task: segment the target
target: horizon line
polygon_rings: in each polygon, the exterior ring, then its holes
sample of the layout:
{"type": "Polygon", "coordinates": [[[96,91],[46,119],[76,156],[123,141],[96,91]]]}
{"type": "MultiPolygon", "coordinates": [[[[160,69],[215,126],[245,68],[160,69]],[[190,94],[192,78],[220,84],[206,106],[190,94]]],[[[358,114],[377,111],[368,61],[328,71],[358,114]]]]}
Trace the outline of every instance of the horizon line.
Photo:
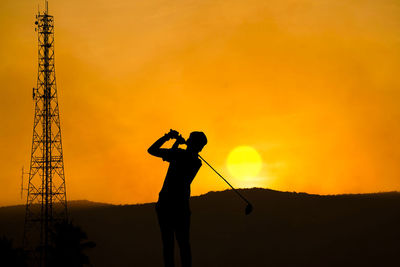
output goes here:
{"type": "MultiPolygon", "coordinates": [[[[337,196],[345,196],[368,195],[389,194],[392,193],[399,194],[400,192],[396,190],[390,191],[382,191],[362,193],[350,193],[328,194],[319,194],[303,192],[291,191],[281,191],[268,188],[254,187],[250,188],[239,188],[236,190],[260,190],[271,191],[279,193],[283,193],[300,194],[312,196],[328,197],[337,196]]],[[[156,202],[147,202],[125,203],[111,203],[98,201],[94,201],[86,199],[69,199],[66,203],[81,202],[86,202],[103,205],[118,206],[124,206],[143,205],[155,203],[156,202]]],[[[206,193],[191,196],[191,198],[201,197],[206,195],[210,193],[220,193],[228,191],[234,191],[231,189],[224,189],[226,190],[216,191],[211,190],[206,193]]],[[[9,205],[0,205],[0,208],[9,208],[13,207],[26,206],[26,204],[13,204],[9,205]]],[[[39,205],[38,203],[34,205],[39,205]]]]}

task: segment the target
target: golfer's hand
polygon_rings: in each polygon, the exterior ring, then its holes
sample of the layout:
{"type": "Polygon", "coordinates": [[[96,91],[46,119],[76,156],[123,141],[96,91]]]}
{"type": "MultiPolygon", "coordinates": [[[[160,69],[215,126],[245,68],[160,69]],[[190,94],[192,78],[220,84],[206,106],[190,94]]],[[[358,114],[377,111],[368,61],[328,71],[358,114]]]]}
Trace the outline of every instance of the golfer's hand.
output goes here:
{"type": "Polygon", "coordinates": [[[182,136],[178,131],[174,130],[171,129],[169,133],[166,135],[171,139],[175,139],[179,142],[177,143],[183,144],[185,143],[185,139],[182,136]]]}
{"type": "Polygon", "coordinates": [[[175,139],[179,138],[180,135],[178,131],[170,129],[170,133],[169,131],[166,135],[171,139],[175,139]]]}

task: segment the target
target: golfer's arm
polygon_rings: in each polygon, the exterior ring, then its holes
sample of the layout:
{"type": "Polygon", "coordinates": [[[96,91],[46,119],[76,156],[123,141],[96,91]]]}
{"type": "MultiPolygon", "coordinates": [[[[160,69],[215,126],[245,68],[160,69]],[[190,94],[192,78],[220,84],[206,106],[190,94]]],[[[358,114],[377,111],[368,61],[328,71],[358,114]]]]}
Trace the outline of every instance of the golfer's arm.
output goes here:
{"type": "Polygon", "coordinates": [[[152,155],[157,157],[161,157],[162,151],[161,147],[164,143],[170,139],[170,137],[168,135],[164,135],[164,136],[160,138],[153,144],[148,148],[148,153],[152,155]]]}
{"type": "Polygon", "coordinates": [[[172,149],[177,149],[179,146],[180,143],[177,139],[171,148],[172,149]]]}

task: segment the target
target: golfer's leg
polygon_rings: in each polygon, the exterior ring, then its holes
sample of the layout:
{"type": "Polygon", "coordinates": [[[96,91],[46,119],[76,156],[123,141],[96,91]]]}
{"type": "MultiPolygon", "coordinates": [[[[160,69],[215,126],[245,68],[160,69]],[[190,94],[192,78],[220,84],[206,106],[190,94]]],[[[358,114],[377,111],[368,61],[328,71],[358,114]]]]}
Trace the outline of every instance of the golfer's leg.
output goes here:
{"type": "Polygon", "coordinates": [[[165,267],[174,267],[174,235],[172,229],[161,229],[163,247],[163,251],[164,263],[165,267]]]}
{"type": "Polygon", "coordinates": [[[192,259],[190,241],[190,214],[184,214],[180,219],[180,221],[176,230],[176,237],[180,250],[180,255],[181,259],[182,267],[191,267],[192,265],[192,259]]]}
{"type": "Polygon", "coordinates": [[[173,229],[167,213],[161,210],[157,209],[157,215],[161,233],[163,248],[164,267],[174,267],[174,231],[173,229]]]}

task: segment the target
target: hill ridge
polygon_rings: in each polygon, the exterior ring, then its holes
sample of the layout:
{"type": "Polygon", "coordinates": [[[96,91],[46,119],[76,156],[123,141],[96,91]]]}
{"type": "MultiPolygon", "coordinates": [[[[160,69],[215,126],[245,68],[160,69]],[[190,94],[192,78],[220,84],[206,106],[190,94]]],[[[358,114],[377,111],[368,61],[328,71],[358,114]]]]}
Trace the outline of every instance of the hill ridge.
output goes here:
{"type": "MultiPolygon", "coordinates": [[[[400,195],[400,192],[395,190],[393,191],[386,191],[363,193],[351,193],[329,194],[317,194],[304,192],[290,191],[283,191],[275,190],[267,188],[254,187],[252,188],[238,188],[237,190],[245,193],[248,192],[260,191],[264,193],[282,194],[293,195],[297,195],[317,197],[340,197],[363,196],[377,196],[400,195]]],[[[78,199],[76,200],[68,200],[67,202],[68,206],[72,206],[77,207],[86,205],[89,206],[133,206],[137,205],[139,206],[143,205],[152,204],[156,202],[132,203],[121,203],[119,204],[103,202],[93,201],[86,199],[78,199]]],[[[209,196],[215,194],[230,192],[234,191],[231,189],[227,189],[225,190],[217,191],[213,191],[213,190],[203,194],[192,196],[191,195],[191,199],[195,199],[209,196]]],[[[0,206],[0,209],[7,208],[18,208],[25,207],[25,204],[19,204],[15,205],[10,205],[0,206]]]]}

